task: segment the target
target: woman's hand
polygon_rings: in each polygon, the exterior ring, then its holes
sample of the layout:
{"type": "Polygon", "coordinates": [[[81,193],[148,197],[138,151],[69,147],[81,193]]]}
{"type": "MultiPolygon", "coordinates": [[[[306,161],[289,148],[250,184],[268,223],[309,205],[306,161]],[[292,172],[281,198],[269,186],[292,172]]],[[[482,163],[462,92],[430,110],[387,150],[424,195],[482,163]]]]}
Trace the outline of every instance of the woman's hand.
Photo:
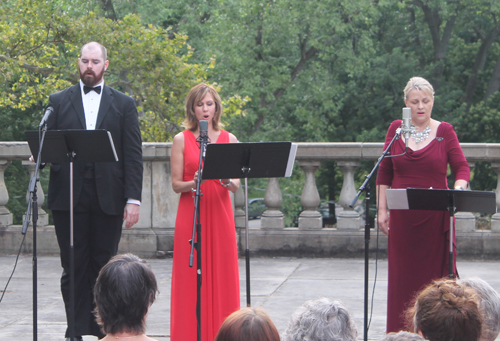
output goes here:
{"type": "MultiPolygon", "coordinates": [[[[198,171],[196,171],[194,175],[194,179],[195,187],[198,179],[198,171]]],[[[201,180],[201,183],[199,184],[202,184],[207,180],[201,180]]]]}
{"type": "Polygon", "coordinates": [[[386,235],[390,234],[389,233],[389,217],[386,209],[379,209],[377,217],[378,219],[378,226],[380,230],[381,231],[386,235]]]}

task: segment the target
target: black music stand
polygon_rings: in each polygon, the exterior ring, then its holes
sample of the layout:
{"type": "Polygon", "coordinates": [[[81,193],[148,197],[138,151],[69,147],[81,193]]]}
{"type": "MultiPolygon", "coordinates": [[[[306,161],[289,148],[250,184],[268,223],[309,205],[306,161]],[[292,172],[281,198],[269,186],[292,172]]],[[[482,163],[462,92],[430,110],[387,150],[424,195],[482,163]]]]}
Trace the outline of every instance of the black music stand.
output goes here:
{"type": "MultiPolygon", "coordinates": [[[[68,323],[70,339],[73,340],[75,336],[74,325],[75,306],[74,297],[74,273],[73,212],[73,162],[76,161],[84,163],[91,162],[117,162],[118,158],[115,150],[111,133],[105,130],[46,130],[41,155],[41,163],[70,163],[70,272],[70,318],[68,323]]],[[[39,131],[26,131],[25,134],[33,156],[37,162],[39,147],[39,131]]]]}
{"type": "Polygon", "coordinates": [[[245,229],[246,249],[245,253],[246,259],[246,284],[247,306],[250,306],[250,274],[249,251],[248,222],[248,193],[247,178],[266,178],[289,177],[292,173],[297,149],[297,145],[290,142],[271,142],[263,143],[237,143],[209,144],[207,148],[203,172],[202,179],[213,179],[244,178],[245,186],[244,196],[245,202],[245,229]]]}
{"type": "Polygon", "coordinates": [[[387,198],[389,209],[433,210],[434,211],[448,211],[450,215],[450,234],[449,257],[449,278],[454,278],[453,255],[453,240],[454,230],[453,221],[454,213],[462,211],[466,212],[489,213],[497,213],[495,192],[481,191],[447,190],[443,189],[425,189],[410,188],[406,189],[387,189],[387,198]]]}

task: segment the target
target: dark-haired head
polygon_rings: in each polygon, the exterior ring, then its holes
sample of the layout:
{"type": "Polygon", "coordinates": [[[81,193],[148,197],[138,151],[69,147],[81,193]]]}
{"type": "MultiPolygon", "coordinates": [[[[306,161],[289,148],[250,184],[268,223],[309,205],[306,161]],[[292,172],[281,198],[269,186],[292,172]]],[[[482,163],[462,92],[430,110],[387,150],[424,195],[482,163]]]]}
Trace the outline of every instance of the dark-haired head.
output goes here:
{"type": "Polygon", "coordinates": [[[228,316],[223,323],[214,341],[232,341],[236,340],[241,341],[279,341],[280,339],[279,334],[275,326],[263,308],[259,307],[255,308],[248,307],[237,311],[228,316]]]}
{"type": "Polygon", "coordinates": [[[480,339],[482,324],[482,319],[479,308],[476,293],[471,289],[464,286],[451,279],[441,279],[433,282],[421,291],[416,298],[415,304],[407,313],[407,317],[409,321],[413,326],[415,332],[421,332],[425,338],[431,341],[451,340],[458,341],[476,341],[480,339]]]}
{"type": "Polygon", "coordinates": [[[94,296],[96,305],[95,314],[98,323],[105,334],[113,334],[122,332],[126,332],[134,334],[143,334],[145,331],[145,321],[149,307],[155,300],[158,290],[155,276],[148,265],[138,257],[132,254],[125,254],[115,256],[101,269],[94,288],[94,296]]]}

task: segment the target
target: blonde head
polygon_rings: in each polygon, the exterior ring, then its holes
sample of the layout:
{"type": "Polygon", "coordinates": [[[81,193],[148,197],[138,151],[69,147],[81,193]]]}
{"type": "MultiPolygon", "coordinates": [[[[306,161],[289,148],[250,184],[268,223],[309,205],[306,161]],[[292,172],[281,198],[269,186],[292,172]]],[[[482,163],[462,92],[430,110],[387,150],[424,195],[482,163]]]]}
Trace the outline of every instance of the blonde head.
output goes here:
{"type": "Polygon", "coordinates": [[[423,91],[434,98],[434,90],[431,84],[425,79],[421,77],[412,77],[408,82],[404,90],[404,99],[406,100],[410,91],[415,89],[423,91]]]}

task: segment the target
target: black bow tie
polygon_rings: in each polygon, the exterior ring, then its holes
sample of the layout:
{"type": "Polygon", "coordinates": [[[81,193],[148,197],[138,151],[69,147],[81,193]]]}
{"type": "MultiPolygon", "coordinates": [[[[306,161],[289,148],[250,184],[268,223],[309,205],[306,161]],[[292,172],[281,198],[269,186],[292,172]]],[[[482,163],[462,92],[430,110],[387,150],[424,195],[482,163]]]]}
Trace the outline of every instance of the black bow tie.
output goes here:
{"type": "Polygon", "coordinates": [[[102,93],[101,92],[101,86],[91,87],[87,87],[89,86],[84,85],[84,93],[86,94],[91,91],[93,90],[98,94],[102,93]]]}

